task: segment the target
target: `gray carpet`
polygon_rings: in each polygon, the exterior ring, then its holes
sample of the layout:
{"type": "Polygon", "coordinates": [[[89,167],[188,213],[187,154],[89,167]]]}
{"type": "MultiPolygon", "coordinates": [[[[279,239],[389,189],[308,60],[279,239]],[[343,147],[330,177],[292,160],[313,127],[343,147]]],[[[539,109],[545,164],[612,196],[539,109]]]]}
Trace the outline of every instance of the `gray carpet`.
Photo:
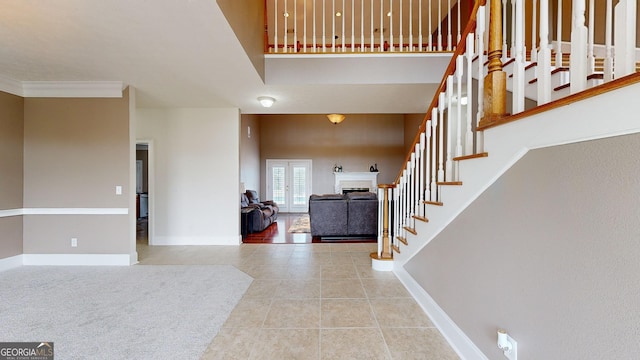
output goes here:
{"type": "Polygon", "coordinates": [[[252,278],[230,265],[190,266],[138,266],[127,267],[21,267],[0,273],[0,341],[53,341],[56,359],[196,359],[200,357],[251,283],[252,278]]]}

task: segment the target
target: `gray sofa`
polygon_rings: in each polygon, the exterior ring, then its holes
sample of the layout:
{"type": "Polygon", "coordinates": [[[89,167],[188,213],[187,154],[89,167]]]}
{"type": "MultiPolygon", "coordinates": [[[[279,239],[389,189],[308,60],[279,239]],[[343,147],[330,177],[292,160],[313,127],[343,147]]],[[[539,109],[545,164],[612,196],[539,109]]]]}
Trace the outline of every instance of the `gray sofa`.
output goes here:
{"type": "Polygon", "coordinates": [[[375,193],[367,192],[353,192],[345,194],[337,194],[311,195],[309,199],[309,209],[311,233],[312,237],[329,238],[374,238],[377,236],[378,218],[378,200],[375,193]]]}

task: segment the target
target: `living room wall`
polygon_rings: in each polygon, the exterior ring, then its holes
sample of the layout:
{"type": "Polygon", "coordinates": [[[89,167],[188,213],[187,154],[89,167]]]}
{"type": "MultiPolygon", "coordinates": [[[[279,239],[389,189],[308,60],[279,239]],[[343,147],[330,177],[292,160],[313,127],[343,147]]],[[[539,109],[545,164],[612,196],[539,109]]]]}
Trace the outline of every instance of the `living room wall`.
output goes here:
{"type": "Polygon", "coordinates": [[[0,259],[21,255],[23,251],[23,216],[16,214],[16,210],[23,208],[23,171],[24,99],[18,96],[0,92],[0,141],[0,179],[0,259]]]}
{"type": "Polygon", "coordinates": [[[122,98],[25,98],[24,106],[24,208],[31,212],[24,215],[24,254],[46,255],[46,259],[56,258],[50,254],[116,254],[121,263],[129,263],[130,248],[129,197],[135,189],[129,189],[130,178],[129,97],[126,89],[122,98]],[[70,238],[77,238],[78,246],[72,248],[70,238]],[[122,186],[122,195],[116,195],[116,186],[122,186]]]}
{"type": "Polygon", "coordinates": [[[332,124],[323,113],[311,115],[260,115],[260,124],[261,197],[266,193],[265,165],[267,159],[311,159],[313,163],[312,193],[334,193],[334,181],[333,168],[335,164],[341,165],[344,172],[368,172],[371,165],[377,164],[379,170],[378,183],[390,183],[395,179],[405,157],[404,146],[404,114],[349,114],[343,122],[337,125],[332,124]]]}

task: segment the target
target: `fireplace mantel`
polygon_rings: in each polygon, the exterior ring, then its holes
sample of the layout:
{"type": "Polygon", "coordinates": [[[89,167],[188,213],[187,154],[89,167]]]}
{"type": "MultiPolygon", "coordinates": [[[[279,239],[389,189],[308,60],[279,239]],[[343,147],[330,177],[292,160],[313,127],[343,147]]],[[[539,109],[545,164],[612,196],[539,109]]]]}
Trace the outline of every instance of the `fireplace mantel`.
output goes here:
{"type": "Polygon", "coordinates": [[[378,172],[334,172],[335,180],[335,193],[339,194],[343,192],[343,189],[367,189],[371,192],[377,192],[377,178],[378,172]]]}

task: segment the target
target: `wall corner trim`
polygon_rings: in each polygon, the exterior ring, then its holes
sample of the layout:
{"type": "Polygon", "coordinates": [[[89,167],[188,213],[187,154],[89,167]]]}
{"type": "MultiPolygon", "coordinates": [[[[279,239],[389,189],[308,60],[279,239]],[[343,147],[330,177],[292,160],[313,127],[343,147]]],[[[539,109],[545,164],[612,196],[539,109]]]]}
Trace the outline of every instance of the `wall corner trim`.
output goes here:
{"type": "Polygon", "coordinates": [[[28,266],[131,266],[131,254],[23,254],[23,265],[28,266]]]}
{"type": "Polygon", "coordinates": [[[394,272],[398,278],[403,284],[421,307],[425,311],[432,321],[461,359],[489,360],[481,351],[453,321],[435,301],[413,278],[404,268],[396,266],[394,272]]]}
{"type": "Polygon", "coordinates": [[[17,255],[12,257],[4,258],[0,259],[0,272],[7,270],[8,270],[19,267],[23,265],[23,255],[17,255]]]}

